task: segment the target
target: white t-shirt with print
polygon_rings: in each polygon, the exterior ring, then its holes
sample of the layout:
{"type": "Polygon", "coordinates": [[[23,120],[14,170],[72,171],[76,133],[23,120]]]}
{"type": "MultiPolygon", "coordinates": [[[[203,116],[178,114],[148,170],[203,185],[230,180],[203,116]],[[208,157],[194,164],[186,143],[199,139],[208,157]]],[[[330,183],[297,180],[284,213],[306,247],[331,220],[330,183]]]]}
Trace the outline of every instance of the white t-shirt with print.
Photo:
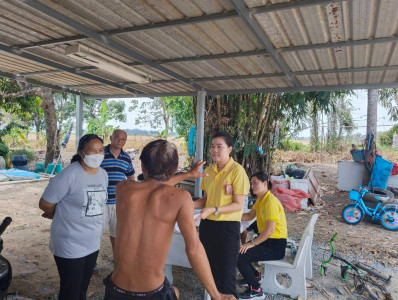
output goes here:
{"type": "Polygon", "coordinates": [[[50,250],[56,256],[64,258],[80,258],[88,255],[100,249],[100,239],[102,231],[102,217],[107,198],[107,193],[108,177],[106,172],[103,168],[98,168],[98,172],[93,175],[88,174],[82,167],[79,162],[74,162],[53,178],[50,181],[42,196],[43,199],[50,203],[56,203],[55,214],[51,225],[50,236],[50,250]]]}

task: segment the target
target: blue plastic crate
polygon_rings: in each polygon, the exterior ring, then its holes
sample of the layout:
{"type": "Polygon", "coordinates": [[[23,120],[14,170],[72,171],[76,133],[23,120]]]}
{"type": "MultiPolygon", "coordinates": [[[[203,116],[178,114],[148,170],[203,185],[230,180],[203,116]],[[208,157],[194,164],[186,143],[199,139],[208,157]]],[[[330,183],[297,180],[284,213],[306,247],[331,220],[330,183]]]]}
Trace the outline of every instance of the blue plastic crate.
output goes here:
{"type": "Polygon", "coordinates": [[[353,201],[357,201],[361,198],[361,194],[357,191],[356,190],[352,190],[350,191],[349,192],[349,199],[353,201]]]}
{"type": "Polygon", "coordinates": [[[364,161],[364,150],[359,150],[351,152],[352,157],[355,162],[364,161]]]}

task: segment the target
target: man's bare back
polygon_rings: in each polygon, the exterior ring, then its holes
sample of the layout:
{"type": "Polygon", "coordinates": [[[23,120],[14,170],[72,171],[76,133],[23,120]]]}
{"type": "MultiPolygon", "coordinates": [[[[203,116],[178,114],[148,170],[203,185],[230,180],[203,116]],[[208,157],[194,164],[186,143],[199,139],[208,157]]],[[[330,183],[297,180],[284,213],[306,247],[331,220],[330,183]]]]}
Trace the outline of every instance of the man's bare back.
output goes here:
{"type": "MultiPolygon", "coordinates": [[[[210,295],[214,300],[235,299],[232,295],[222,295],[218,291],[211,273],[210,265],[194,224],[194,205],[189,193],[172,186],[184,178],[180,175],[171,176],[176,172],[178,165],[178,154],[175,146],[165,140],[156,140],[145,146],[140,156],[145,182],[122,181],[116,185],[116,212],[117,216],[115,256],[115,267],[112,276],[104,281],[106,287],[105,299],[127,299],[125,295],[131,295],[130,299],[140,299],[144,296],[153,299],[176,299],[174,292],[164,275],[163,270],[168,254],[176,220],[186,245],[185,250],[189,261],[194,271],[210,295]]],[[[197,177],[200,169],[204,162],[198,162],[190,172],[186,173],[197,177]]]]}
{"type": "Polygon", "coordinates": [[[159,287],[164,281],[163,267],[166,261],[172,238],[175,221],[180,222],[184,217],[184,213],[190,215],[192,229],[196,232],[193,220],[193,203],[188,192],[169,186],[162,182],[152,179],[145,182],[133,182],[125,181],[118,184],[117,189],[117,213],[118,219],[116,232],[115,267],[112,280],[116,286],[127,290],[139,292],[151,291],[159,287]]]}

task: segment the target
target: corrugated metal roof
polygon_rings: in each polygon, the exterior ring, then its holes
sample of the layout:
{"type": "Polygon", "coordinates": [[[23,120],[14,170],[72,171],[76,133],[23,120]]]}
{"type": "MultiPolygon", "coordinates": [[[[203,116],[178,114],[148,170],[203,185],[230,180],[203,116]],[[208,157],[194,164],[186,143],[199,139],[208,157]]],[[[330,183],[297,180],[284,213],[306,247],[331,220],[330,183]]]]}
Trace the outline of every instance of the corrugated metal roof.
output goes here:
{"type": "Polygon", "coordinates": [[[304,0],[298,1],[274,0],[71,0],[9,0],[0,2],[0,71],[3,76],[22,76],[89,95],[148,96],[180,94],[195,95],[199,89],[211,94],[221,94],[241,92],[292,91],[308,90],[398,87],[398,35],[398,0],[304,0]],[[151,83],[137,83],[126,80],[119,72],[113,73],[65,56],[65,48],[78,43],[100,52],[105,56],[128,65],[151,77],[151,83]]]}

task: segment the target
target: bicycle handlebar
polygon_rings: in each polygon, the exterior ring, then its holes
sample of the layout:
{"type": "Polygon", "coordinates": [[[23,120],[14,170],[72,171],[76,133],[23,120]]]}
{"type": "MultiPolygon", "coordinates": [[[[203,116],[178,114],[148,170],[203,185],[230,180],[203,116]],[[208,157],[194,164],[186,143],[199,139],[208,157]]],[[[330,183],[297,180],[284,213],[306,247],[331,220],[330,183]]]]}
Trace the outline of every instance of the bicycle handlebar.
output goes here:
{"type": "Polygon", "coordinates": [[[331,244],[331,249],[332,249],[330,257],[326,260],[322,262],[321,267],[321,275],[326,275],[326,268],[327,270],[326,264],[328,264],[333,258],[333,256],[335,252],[335,248],[333,244],[333,242],[336,237],[338,233],[336,232],[332,237],[329,242],[330,246],[331,244]]]}

